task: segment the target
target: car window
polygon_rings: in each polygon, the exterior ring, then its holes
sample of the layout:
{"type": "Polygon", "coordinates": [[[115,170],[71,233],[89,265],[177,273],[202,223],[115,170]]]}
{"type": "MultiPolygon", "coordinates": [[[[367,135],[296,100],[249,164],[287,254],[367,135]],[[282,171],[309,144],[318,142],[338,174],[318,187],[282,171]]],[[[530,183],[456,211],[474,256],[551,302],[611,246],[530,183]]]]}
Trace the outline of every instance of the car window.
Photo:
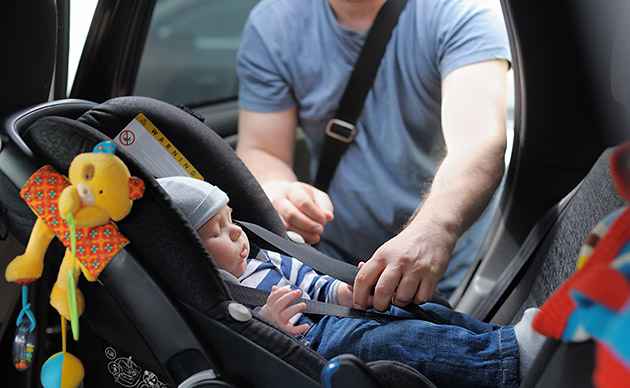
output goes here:
{"type": "Polygon", "coordinates": [[[172,103],[193,106],[237,98],[238,84],[235,68],[235,59],[243,27],[249,12],[258,0],[157,0],[140,64],[133,94],[152,97],[172,103]]]}
{"type": "Polygon", "coordinates": [[[86,38],[94,13],[97,4],[97,0],[70,0],[70,25],[69,29],[71,32],[69,36],[68,61],[68,76],[66,92],[68,95],[71,89],[85,42],[86,38]]]}

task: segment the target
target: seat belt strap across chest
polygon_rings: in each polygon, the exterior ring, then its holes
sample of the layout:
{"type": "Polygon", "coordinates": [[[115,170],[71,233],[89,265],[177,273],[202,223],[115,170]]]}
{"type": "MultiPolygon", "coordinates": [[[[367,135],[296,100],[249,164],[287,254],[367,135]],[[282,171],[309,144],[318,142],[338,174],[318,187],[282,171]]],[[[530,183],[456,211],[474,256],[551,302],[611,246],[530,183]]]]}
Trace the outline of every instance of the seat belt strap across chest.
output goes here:
{"type": "Polygon", "coordinates": [[[319,159],[319,167],[313,185],[323,191],[327,191],[336,168],[342,156],[356,135],[356,123],[361,112],[368,93],[371,88],[392,33],[402,11],[406,7],[407,0],[388,0],[380,9],[369,31],[345,90],[342,96],[334,118],[329,121],[325,129],[326,133],[321,155],[319,159]]]}

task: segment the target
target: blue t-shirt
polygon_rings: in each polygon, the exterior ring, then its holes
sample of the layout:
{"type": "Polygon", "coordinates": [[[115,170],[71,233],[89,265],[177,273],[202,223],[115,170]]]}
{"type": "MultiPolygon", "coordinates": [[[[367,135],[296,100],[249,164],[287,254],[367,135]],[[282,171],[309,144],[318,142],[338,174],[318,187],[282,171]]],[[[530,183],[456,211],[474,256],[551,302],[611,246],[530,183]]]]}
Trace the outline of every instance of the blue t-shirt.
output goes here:
{"type": "MultiPolygon", "coordinates": [[[[341,254],[346,261],[367,260],[380,245],[395,235],[419,204],[422,194],[428,187],[444,148],[441,126],[441,83],[445,76],[458,67],[477,62],[495,59],[509,59],[509,47],[498,0],[409,0],[394,31],[357,124],[357,134],[338,166],[329,188],[329,194],[334,205],[335,219],[326,225],[320,248],[333,256],[341,254]],[[329,249],[331,245],[341,249],[343,253],[329,249]]],[[[367,33],[358,33],[339,25],[327,0],[263,0],[252,11],[244,30],[236,68],[240,78],[239,103],[242,108],[253,111],[272,112],[297,107],[299,124],[308,137],[315,164],[321,151],[327,121],[333,117],[367,33]]]]}

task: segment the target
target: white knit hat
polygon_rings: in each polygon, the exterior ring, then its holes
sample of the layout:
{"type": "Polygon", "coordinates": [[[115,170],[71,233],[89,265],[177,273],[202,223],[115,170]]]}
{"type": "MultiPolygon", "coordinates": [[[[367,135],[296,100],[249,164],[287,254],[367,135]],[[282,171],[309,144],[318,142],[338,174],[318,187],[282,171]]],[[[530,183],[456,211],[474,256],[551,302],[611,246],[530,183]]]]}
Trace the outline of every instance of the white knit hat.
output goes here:
{"type": "Polygon", "coordinates": [[[215,186],[209,183],[195,178],[181,176],[158,178],[158,182],[170,196],[175,205],[182,211],[196,231],[213,216],[221,210],[223,206],[227,204],[229,200],[227,194],[215,186]]]}

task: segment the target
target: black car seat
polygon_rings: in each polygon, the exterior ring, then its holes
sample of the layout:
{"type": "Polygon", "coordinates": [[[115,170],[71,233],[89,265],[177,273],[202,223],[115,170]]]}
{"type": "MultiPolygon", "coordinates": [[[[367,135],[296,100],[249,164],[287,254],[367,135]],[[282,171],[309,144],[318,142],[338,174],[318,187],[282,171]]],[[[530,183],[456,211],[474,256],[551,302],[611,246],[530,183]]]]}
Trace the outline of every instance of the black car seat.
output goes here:
{"type": "MultiPolygon", "coordinates": [[[[146,169],[132,156],[119,149],[118,154],[134,175],[144,179],[147,189],[143,199],[135,203],[132,213],[117,224],[122,233],[133,242],[109,263],[96,283],[81,282],[80,287],[85,295],[87,308],[81,320],[82,328],[81,340],[74,346],[86,369],[85,385],[92,387],[113,387],[117,381],[130,381],[147,375],[176,386],[320,386],[320,374],[328,362],[293,338],[258,316],[239,313],[217,269],[195,233],[146,169]]],[[[223,188],[230,196],[235,218],[256,224],[286,237],[283,225],[261,188],[230,147],[215,133],[193,116],[169,104],[143,97],[120,97],[91,108],[75,120],[67,117],[47,116],[31,122],[25,112],[23,119],[9,122],[10,140],[0,154],[0,170],[10,184],[6,190],[17,190],[34,170],[44,164],[52,164],[61,174],[66,174],[71,160],[78,153],[89,151],[99,141],[115,137],[139,113],[144,113],[188,159],[206,179],[223,188]],[[23,174],[13,172],[18,164],[23,174]]],[[[333,386],[343,386],[350,380],[373,386],[433,386],[421,373],[401,364],[387,360],[366,365],[350,355],[334,360],[335,372],[327,378],[333,386]]],[[[35,115],[50,105],[32,110],[35,115]]],[[[47,304],[47,297],[39,301],[47,304]]]]}

